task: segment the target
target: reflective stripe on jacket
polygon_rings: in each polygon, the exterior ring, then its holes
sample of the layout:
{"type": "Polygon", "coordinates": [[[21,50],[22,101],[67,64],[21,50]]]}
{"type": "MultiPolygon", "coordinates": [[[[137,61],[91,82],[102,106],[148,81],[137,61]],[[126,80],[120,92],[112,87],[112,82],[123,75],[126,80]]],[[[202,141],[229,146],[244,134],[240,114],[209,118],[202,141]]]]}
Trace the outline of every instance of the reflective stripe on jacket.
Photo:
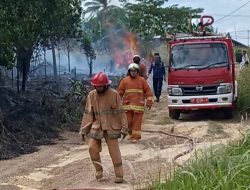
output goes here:
{"type": "Polygon", "coordinates": [[[120,138],[121,131],[126,134],[128,125],[126,116],[122,107],[121,99],[117,91],[109,88],[103,95],[98,94],[96,90],[92,90],[88,95],[84,113],[81,124],[80,134],[83,134],[95,139],[99,139],[103,138],[103,130],[107,131],[108,138],[120,138]]]}
{"type": "Polygon", "coordinates": [[[135,77],[137,78],[132,78],[129,76],[128,76],[121,80],[119,87],[118,88],[118,92],[122,98],[123,106],[124,110],[133,110],[139,112],[144,112],[145,103],[145,99],[152,99],[153,96],[150,88],[148,84],[145,79],[139,76],[135,77]]]}

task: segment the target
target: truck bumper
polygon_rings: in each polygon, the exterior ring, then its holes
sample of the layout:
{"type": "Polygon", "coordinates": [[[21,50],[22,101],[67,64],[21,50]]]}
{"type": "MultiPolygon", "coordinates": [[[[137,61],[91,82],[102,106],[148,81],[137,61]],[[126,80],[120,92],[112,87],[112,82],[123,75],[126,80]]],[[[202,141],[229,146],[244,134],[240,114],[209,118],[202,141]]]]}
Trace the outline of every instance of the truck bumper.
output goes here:
{"type": "Polygon", "coordinates": [[[234,104],[233,103],[233,94],[231,93],[229,94],[210,95],[196,96],[169,96],[168,94],[168,108],[170,109],[189,110],[208,109],[228,108],[233,108],[234,104]],[[192,103],[193,98],[194,99],[206,99],[209,101],[205,103],[192,103]]]}

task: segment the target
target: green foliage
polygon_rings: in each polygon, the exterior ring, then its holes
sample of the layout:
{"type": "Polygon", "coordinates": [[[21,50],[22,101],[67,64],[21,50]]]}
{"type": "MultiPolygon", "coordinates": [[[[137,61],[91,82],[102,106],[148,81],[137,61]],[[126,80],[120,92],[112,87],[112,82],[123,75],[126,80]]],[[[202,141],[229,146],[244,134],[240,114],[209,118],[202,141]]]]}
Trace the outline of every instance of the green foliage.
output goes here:
{"type": "MultiPolygon", "coordinates": [[[[83,12],[86,14],[90,13],[91,14],[90,17],[94,16],[92,15],[98,13],[99,11],[103,9],[105,10],[108,6],[108,4],[109,0],[94,0],[86,2],[85,2],[84,6],[88,8],[83,12]]],[[[88,0],[84,0],[82,1],[86,1],[88,0]]]]}
{"type": "Polygon", "coordinates": [[[91,36],[94,41],[103,37],[109,34],[111,30],[116,30],[122,28],[126,28],[130,31],[138,34],[142,37],[147,39],[151,39],[154,35],[161,35],[164,37],[166,32],[174,33],[181,32],[191,32],[192,30],[191,19],[200,17],[200,13],[204,10],[199,8],[197,9],[193,9],[189,7],[178,7],[176,5],[169,7],[163,7],[164,3],[168,0],[136,0],[135,3],[130,3],[130,1],[126,1],[120,0],[124,5],[124,7],[118,7],[109,5],[107,0],[95,0],[85,3],[89,7],[84,11],[90,13],[94,13],[89,15],[89,19],[84,22],[84,28],[87,33],[91,35],[91,36]]]}
{"type": "Polygon", "coordinates": [[[92,46],[90,39],[88,37],[84,36],[85,37],[81,38],[81,48],[83,48],[84,49],[87,60],[87,64],[88,64],[90,71],[89,69],[89,74],[90,78],[92,76],[93,66],[93,60],[97,58],[96,57],[95,51],[92,46]]]}
{"type": "Polygon", "coordinates": [[[237,80],[238,84],[238,101],[237,105],[239,110],[245,110],[249,108],[250,108],[250,95],[249,97],[250,91],[250,84],[249,79],[250,73],[250,69],[249,67],[245,67],[242,71],[241,69],[239,76],[237,80]]]}
{"type": "Polygon", "coordinates": [[[239,189],[237,190],[249,189],[250,179],[250,137],[249,135],[238,144],[225,146],[215,148],[215,147],[211,148],[205,152],[198,152],[196,155],[196,159],[192,160],[188,165],[183,168],[177,170],[169,180],[162,184],[157,183],[153,189],[169,189],[173,190],[200,189],[217,189],[224,190],[239,189]]]}
{"type": "Polygon", "coordinates": [[[87,33],[91,40],[96,41],[102,37],[103,31],[102,26],[98,18],[97,17],[93,17],[88,20],[85,20],[83,23],[83,30],[87,33]]]}
{"type": "Polygon", "coordinates": [[[82,37],[80,41],[81,41],[81,48],[83,48],[85,52],[85,54],[87,57],[88,58],[92,60],[97,58],[96,57],[95,51],[92,46],[90,39],[89,39],[86,35],[82,37]]]}
{"type": "MultiPolygon", "coordinates": [[[[23,72],[23,91],[24,89],[30,65],[30,61],[34,48],[41,44],[45,45],[49,45],[49,42],[61,39],[77,37],[81,34],[80,29],[81,15],[82,11],[81,4],[81,0],[45,0],[41,1],[35,0],[20,0],[16,1],[2,0],[0,2],[0,44],[6,43],[11,45],[10,49],[14,49],[17,59],[18,69],[23,72]]],[[[9,55],[9,51],[7,47],[4,49],[5,55],[9,55]]]]}
{"type": "Polygon", "coordinates": [[[97,17],[102,23],[104,27],[108,27],[103,29],[109,30],[111,26],[111,28],[119,28],[124,26],[127,21],[126,13],[127,13],[125,9],[123,8],[111,5],[112,6],[108,6],[104,11],[104,9],[100,11],[97,15],[97,17]]]}
{"type": "Polygon", "coordinates": [[[82,118],[83,109],[88,92],[88,90],[83,84],[81,81],[75,81],[71,79],[70,80],[70,89],[69,93],[65,96],[65,101],[62,106],[63,113],[62,120],[63,122],[68,123],[76,122],[80,122],[81,116],[82,118]]]}
{"type": "Polygon", "coordinates": [[[108,35],[111,30],[123,27],[125,22],[126,22],[127,17],[125,16],[126,14],[126,10],[120,7],[115,6],[108,3],[111,1],[105,0],[94,0],[93,1],[89,1],[84,4],[84,6],[88,7],[84,11],[85,14],[89,14],[83,25],[84,30],[91,36],[92,40],[96,41],[96,40],[101,38],[106,35],[108,35]]]}
{"type": "Polygon", "coordinates": [[[0,65],[6,67],[7,69],[11,69],[13,67],[15,59],[14,56],[14,50],[12,45],[2,43],[1,45],[0,43],[0,65]]]}
{"type": "Polygon", "coordinates": [[[194,9],[187,7],[182,7],[180,8],[176,5],[168,7],[162,7],[165,1],[151,0],[137,0],[138,3],[134,4],[128,3],[126,4],[126,8],[128,11],[128,28],[132,31],[137,33],[146,38],[150,38],[155,35],[160,35],[165,36],[166,32],[174,33],[179,32],[191,32],[191,19],[194,18],[200,17],[200,13],[204,10],[202,9],[194,9]]]}

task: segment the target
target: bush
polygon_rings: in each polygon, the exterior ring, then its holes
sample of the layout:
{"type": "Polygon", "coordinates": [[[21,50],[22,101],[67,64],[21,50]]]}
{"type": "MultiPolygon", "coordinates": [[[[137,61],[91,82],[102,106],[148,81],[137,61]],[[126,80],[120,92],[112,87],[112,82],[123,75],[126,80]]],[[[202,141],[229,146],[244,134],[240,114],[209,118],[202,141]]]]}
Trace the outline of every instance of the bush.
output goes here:
{"type": "Polygon", "coordinates": [[[231,145],[219,147],[212,147],[208,150],[196,155],[196,159],[191,160],[188,165],[174,172],[173,176],[171,176],[169,180],[162,184],[157,183],[153,189],[157,190],[166,189],[176,190],[197,189],[218,189],[222,190],[241,189],[249,189],[250,179],[250,137],[249,135],[236,145],[231,145]]]}
{"type": "Polygon", "coordinates": [[[65,123],[79,123],[82,117],[83,111],[83,109],[85,105],[86,98],[88,94],[89,90],[83,83],[82,81],[75,81],[70,79],[71,84],[70,85],[70,89],[68,93],[67,93],[65,97],[65,101],[63,103],[61,109],[62,107],[63,115],[62,122],[65,123]]]}
{"type": "Polygon", "coordinates": [[[250,95],[249,97],[250,91],[250,80],[249,76],[250,76],[250,66],[246,67],[242,70],[241,69],[237,82],[238,80],[238,102],[237,104],[239,111],[245,110],[249,108],[250,108],[250,95]]]}

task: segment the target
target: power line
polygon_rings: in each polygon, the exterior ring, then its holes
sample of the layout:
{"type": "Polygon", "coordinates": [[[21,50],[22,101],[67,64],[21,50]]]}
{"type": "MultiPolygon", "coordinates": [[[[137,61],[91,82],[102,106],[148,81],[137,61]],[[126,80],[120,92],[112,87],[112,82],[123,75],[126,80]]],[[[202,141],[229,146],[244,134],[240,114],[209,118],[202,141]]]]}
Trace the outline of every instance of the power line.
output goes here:
{"type": "Polygon", "coordinates": [[[232,15],[218,14],[213,14],[213,16],[224,16],[237,17],[250,17],[250,15],[239,14],[237,15],[232,15]]]}
{"type": "Polygon", "coordinates": [[[244,30],[236,31],[232,31],[226,33],[230,33],[241,32],[248,32],[250,29],[246,29],[244,30]]]}
{"type": "Polygon", "coordinates": [[[227,33],[242,32],[246,32],[250,30],[250,29],[245,29],[247,30],[239,30],[228,32],[227,33]]]}
{"type": "MultiPolygon", "coordinates": [[[[246,36],[237,36],[238,39],[248,39],[248,37],[246,36]]],[[[234,37],[233,35],[232,37],[234,37]]]]}
{"type": "Polygon", "coordinates": [[[215,21],[216,22],[220,21],[226,17],[227,17],[234,13],[246,5],[250,2],[250,0],[248,1],[241,6],[230,13],[226,15],[215,21]]]}

